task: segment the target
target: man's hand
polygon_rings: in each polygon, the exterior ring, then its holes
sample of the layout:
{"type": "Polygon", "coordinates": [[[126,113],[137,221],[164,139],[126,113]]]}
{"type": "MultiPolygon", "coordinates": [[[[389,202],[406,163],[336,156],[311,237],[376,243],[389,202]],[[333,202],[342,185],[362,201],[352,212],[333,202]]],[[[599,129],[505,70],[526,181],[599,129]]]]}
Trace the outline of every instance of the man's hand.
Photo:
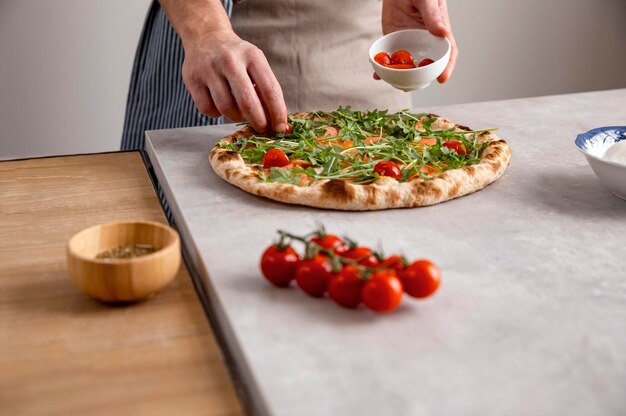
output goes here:
{"type": "Polygon", "coordinates": [[[256,131],[262,132],[271,127],[275,131],[284,131],[287,126],[287,112],[281,88],[270,67],[262,51],[252,44],[241,39],[231,31],[213,35],[210,40],[188,43],[185,48],[185,58],[182,70],[183,80],[200,112],[206,115],[217,117],[222,114],[230,120],[239,121],[245,118],[256,131]]]}
{"type": "Polygon", "coordinates": [[[182,41],[185,53],[182,74],[185,85],[200,112],[208,116],[217,117],[222,115],[234,121],[240,121],[245,118],[256,131],[262,132],[270,128],[276,131],[284,131],[287,127],[287,112],[281,88],[261,50],[238,37],[233,31],[220,0],[158,0],[182,41]]]}
{"type": "Polygon", "coordinates": [[[452,47],[450,56],[450,60],[444,72],[438,77],[438,81],[442,83],[446,82],[450,77],[455,67],[458,54],[458,49],[453,35],[451,29],[446,0],[383,0],[382,21],[382,26],[383,34],[385,34],[404,29],[427,29],[434,35],[447,38],[450,42],[452,47]]]}

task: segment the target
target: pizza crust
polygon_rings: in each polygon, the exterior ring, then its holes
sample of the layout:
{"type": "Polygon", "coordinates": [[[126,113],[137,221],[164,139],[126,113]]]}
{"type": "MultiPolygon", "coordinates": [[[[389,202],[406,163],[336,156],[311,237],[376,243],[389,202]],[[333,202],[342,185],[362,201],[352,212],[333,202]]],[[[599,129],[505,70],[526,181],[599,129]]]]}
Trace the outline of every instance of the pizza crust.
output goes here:
{"type": "MultiPolygon", "coordinates": [[[[302,205],[326,209],[353,211],[378,210],[393,208],[406,208],[432,205],[469,194],[479,190],[499,179],[508,165],[511,157],[511,151],[506,142],[491,132],[479,134],[479,140],[490,143],[483,152],[481,161],[477,164],[457,169],[452,169],[434,176],[432,180],[415,179],[407,182],[401,182],[389,177],[381,177],[369,184],[360,185],[341,180],[326,180],[314,181],[311,185],[302,187],[290,184],[260,181],[258,166],[247,166],[239,154],[216,145],[209,153],[209,160],[214,171],[226,181],[250,193],[285,203],[302,205]]],[[[434,129],[445,129],[455,126],[458,131],[472,130],[466,127],[457,125],[433,114],[438,120],[432,125],[434,129]]],[[[230,142],[237,138],[255,134],[251,127],[247,126],[223,139],[230,142]]],[[[299,113],[295,117],[305,117],[311,115],[299,113]]]]}

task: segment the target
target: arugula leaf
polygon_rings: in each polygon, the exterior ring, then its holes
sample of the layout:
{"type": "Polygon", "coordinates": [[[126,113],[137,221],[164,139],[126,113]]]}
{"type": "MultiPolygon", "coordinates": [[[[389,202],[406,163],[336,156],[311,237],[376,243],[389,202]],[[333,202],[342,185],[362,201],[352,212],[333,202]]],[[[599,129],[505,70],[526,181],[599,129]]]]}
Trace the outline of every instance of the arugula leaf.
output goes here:
{"type": "Polygon", "coordinates": [[[300,181],[300,176],[293,169],[276,167],[272,167],[270,170],[269,176],[266,177],[266,181],[271,182],[275,182],[291,184],[297,185],[300,181]]]}
{"type": "Polygon", "coordinates": [[[387,110],[355,111],[348,107],[341,107],[331,112],[316,111],[313,118],[290,117],[288,121],[293,131],[289,134],[279,133],[274,137],[253,136],[246,138],[239,138],[233,143],[219,142],[221,147],[238,152],[248,164],[259,164],[267,151],[275,147],[284,151],[291,160],[302,160],[311,164],[309,168],[273,168],[267,173],[258,173],[262,180],[300,185],[303,175],[316,179],[348,179],[356,183],[365,183],[378,177],[373,171],[375,164],[382,160],[393,160],[403,165],[403,182],[418,174],[425,181],[430,177],[420,170],[427,164],[437,172],[479,163],[480,156],[488,144],[480,142],[478,133],[491,130],[458,131],[454,128],[433,131],[433,125],[437,118],[424,114],[413,114],[405,110],[390,115],[387,110]],[[449,140],[457,140],[462,142],[469,154],[460,155],[442,144],[449,140]],[[333,126],[339,130],[338,138],[326,137],[323,141],[316,138],[326,133],[325,126],[333,126]],[[436,138],[436,143],[431,146],[418,142],[425,137],[436,138]],[[377,139],[366,139],[373,136],[377,139]]]}

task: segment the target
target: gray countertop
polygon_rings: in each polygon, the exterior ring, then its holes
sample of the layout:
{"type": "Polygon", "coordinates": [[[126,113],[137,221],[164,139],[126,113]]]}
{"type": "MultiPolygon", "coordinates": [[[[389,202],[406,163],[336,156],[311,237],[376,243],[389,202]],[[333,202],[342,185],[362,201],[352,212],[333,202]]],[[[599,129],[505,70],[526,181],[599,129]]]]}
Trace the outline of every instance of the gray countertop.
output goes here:
{"type": "Polygon", "coordinates": [[[597,126],[626,124],[626,89],[609,91],[418,109],[433,112],[472,128],[500,127],[498,134],[509,142],[514,157],[501,180],[472,195],[430,207],[351,213],[286,205],[247,194],[214,175],[206,155],[216,141],[237,128],[232,125],[147,132],[147,152],[167,196],[193,264],[203,280],[215,316],[224,332],[225,342],[248,389],[256,413],[288,415],[626,415],[626,202],[617,199],[601,184],[574,145],[574,136],[597,126]],[[273,241],[277,228],[305,234],[319,221],[331,232],[348,235],[375,248],[380,241],[387,253],[402,252],[411,258],[426,257],[438,263],[443,273],[442,289],[432,298],[421,302],[405,296],[399,310],[384,316],[363,309],[343,310],[328,299],[312,299],[293,287],[283,290],[270,286],[260,275],[258,264],[263,249],[273,241]]]}

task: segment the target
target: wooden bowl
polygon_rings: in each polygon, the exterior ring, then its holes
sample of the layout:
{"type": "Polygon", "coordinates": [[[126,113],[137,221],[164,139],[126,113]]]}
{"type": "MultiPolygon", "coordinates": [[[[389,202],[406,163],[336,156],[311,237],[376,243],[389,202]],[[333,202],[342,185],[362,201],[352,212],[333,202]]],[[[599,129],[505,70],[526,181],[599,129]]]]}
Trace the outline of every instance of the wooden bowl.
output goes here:
{"type": "Polygon", "coordinates": [[[128,302],[144,299],[167,285],[176,275],[179,269],[181,260],[180,247],[180,240],[177,232],[169,226],[155,222],[119,222],[94,226],[81,231],[71,238],[67,246],[67,262],[69,274],[79,288],[94,298],[107,302],[128,302]],[[110,259],[96,258],[97,255],[120,246],[131,246],[135,244],[149,244],[157,250],[153,253],[131,258],[114,258],[110,259]]]}

